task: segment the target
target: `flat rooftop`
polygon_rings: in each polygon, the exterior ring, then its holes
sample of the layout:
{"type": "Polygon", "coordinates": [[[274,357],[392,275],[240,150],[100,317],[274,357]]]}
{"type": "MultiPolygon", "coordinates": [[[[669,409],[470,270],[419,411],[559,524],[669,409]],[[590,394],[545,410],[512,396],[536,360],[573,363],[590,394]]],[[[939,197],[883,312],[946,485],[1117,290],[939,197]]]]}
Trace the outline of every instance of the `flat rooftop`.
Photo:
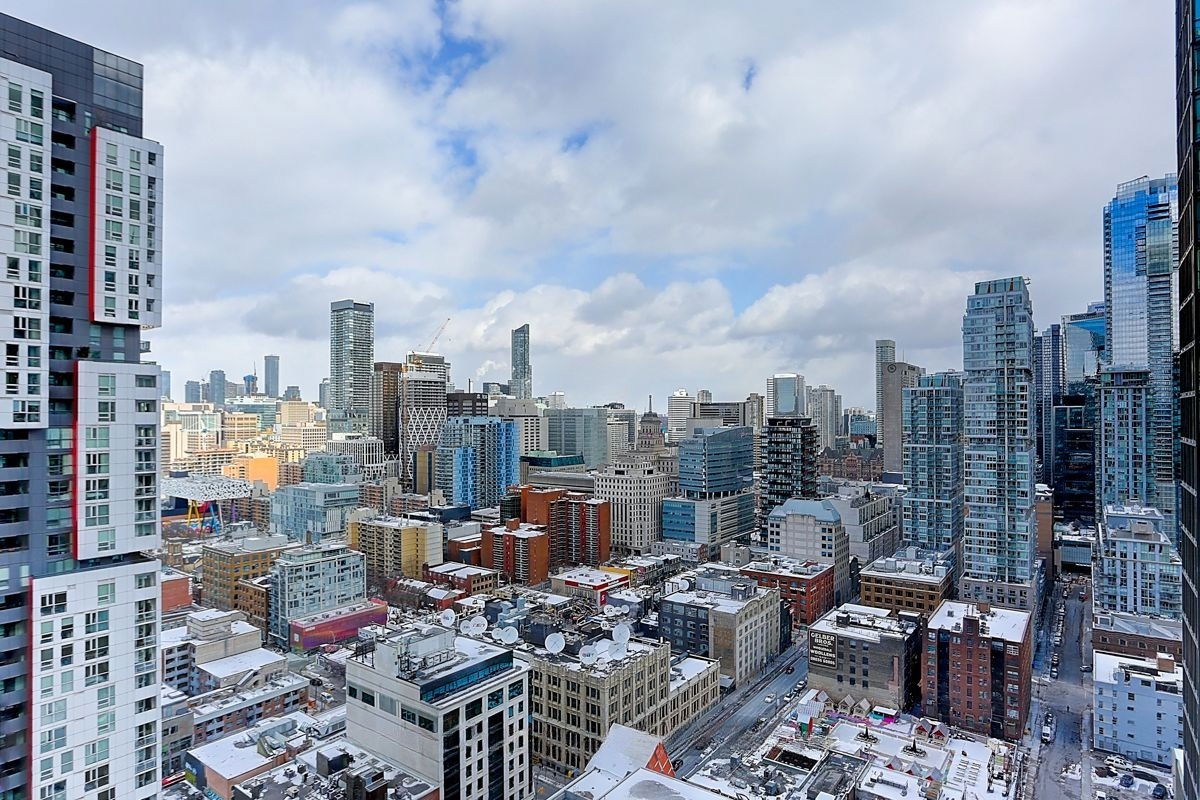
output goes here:
{"type": "Polygon", "coordinates": [[[810,632],[822,632],[838,636],[873,642],[881,641],[886,637],[899,637],[904,638],[916,634],[917,626],[914,621],[899,618],[886,609],[877,608],[855,604],[845,604],[828,612],[809,627],[810,632]]]}
{"type": "Polygon", "coordinates": [[[1028,612],[1010,609],[991,607],[987,612],[981,612],[976,604],[956,601],[943,601],[927,623],[927,630],[961,630],[963,619],[974,618],[981,620],[981,635],[999,639],[1018,644],[1024,642],[1031,618],[1028,612]]]}

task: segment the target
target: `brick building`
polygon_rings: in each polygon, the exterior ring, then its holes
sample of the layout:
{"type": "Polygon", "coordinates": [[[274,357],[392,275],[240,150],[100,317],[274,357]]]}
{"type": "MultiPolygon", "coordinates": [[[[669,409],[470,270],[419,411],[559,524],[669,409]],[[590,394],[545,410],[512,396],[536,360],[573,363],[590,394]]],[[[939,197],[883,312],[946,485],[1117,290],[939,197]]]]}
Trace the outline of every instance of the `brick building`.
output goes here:
{"type": "Polygon", "coordinates": [[[548,581],[550,569],[550,536],[544,527],[521,523],[517,520],[508,520],[503,527],[484,529],[481,533],[481,565],[502,573],[512,582],[527,585],[535,585],[548,581]]]}
{"type": "Polygon", "coordinates": [[[912,611],[929,617],[945,599],[949,599],[953,590],[953,566],[946,553],[923,552],[911,548],[899,551],[895,556],[878,559],[860,571],[860,604],[898,611],[912,611]]]}
{"type": "Polygon", "coordinates": [[[740,574],[753,579],[760,587],[779,589],[781,599],[789,608],[793,627],[810,626],[834,607],[835,570],[833,565],[774,556],[768,559],[750,562],[739,569],[740,574]]]}

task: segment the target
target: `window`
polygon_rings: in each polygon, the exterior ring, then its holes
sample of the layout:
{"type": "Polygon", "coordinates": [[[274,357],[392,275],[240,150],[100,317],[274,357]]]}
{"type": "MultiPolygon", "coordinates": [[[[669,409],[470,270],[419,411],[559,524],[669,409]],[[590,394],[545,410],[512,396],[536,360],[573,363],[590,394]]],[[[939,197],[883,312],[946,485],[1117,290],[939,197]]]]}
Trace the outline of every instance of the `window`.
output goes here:
{"type": "Polygon", "coordinates": [[[101,787],[107,785],[109,781],[109,764],[103,764],[85,771],[85,791],[91,791],[101,787]]]}
{"type": "Polygon", "coordinates": [[[29,171],[34,173],[41,174],[43,171],[43,154],[36,152],[30,152],[29,157],[29,171]]]}
{"type": "Polygon", "coordinates": [[[120,195],[106,194],[106,200],[105,213],[112,216],[123,216],[123,199],[120,195]]]}
{"type": "Polygon", "coordinates": [[[141,152],[134,149],[130,149],[129,154],[130,170],[141,170],[141,152]]]}
{"type": "Polygon", "coordinates": [[[104,686],[97,690],[97,709],[102,710],[114,707],[116,700],[116,688],[113,686],[104,686]]]}
{"type": "Polygon", "coordinates": [[[118,164],[118,146],[114,143],[106,143],[105,148],[106,163],[114,166],[118,164]]]}
{"type": "Polygon", "coordinates": [[[87,612],[85,616],[85,633],[90,635],[96,633],[109,630],[109,611],[104,610],[87,612]]]}
{"type": "Polygon", "coordinates": [[[131,199],[129,202],[129,218],[132,220],[141,220],[141,208],[140,201],[131,199]]]}
{"type": "Polygon", "coordinates": [[[97,605],[111,605],[115,600],[115,582],[107,582],[98,585],[97,590],[97,605]]]}
{"type": "Polygon", "coordinates": [[[97,550],[100,552],[108,552],[116,549],[116,542],[115,529],[111,528],[97,530],[97,550]]]}
{"type": "Polygon", "coordinates": [[[109,396],[115,396],[116,392],[116,374],[101,374],[97,376],[98,395],[102,397],[109,396]]]}
{"type": "Polygon", "coordinates": [[[19,84],[11,83],[8,84],[8,111],[19,114],[23,112],[23,105],[22,88],[19,84]]]}
{"type": "Polygon", "coordinates": [[[54,593],[41,595],[41,616],[47,616],[57,614],[66,613],[67,596],[66,592],[58,592],[54,593]]]}
{"type": "Polygon", "coordinates": [[[44,111],[44,95],[42,91],[34,89],[30,89],[30,116],[37,118],[42,118],[44,111]]]}
{"type": "Polygon", "coordinates": [[[105,220],[105,237],[107,241],[121,242],[123,238],[123,226],[121,222],[113,220],[105,220]]]}
{"type": "Polygon", "coordinates": [[[86,453],[86,475],[105,475],[109,474],[109,453],[86,453]]]}
{"type": "Polygon", "coordinates": [[[32,200],[43,200],[43,181],[39,178],[31,178],[29,180],[29,186],[28,197],[32,200]]]}
{"type": "Polygon", "coordinates": [[[7,149],[7,166],[11,169],[21,169],[22,165],[22,152],[19,146],[9,145],[7,149]]]}
{"type": "Polygon", "coordinates": [[[85,685],[88,686],[96,685],[108,682],[109,678],[109,666],[108,662],[97,662],[99,663],[85,665],[85,685]]]}
{"type": "Polygon", "coordinates": [[[12,196],[20,196],[22,192],[22,184],[21,175],[18,173],[9,172],[7,175],[7,193],[12,196]]]}
{"type": "Polygon", "coordinates": [[[115,401],[98,401],[98,421],[103,422],[116,422],[116,405],[115,401]]]}
{"type": "Polygon", "coordinates": [[[135,584],[137,589],[153,588],[156,584],[156,574],[152,572],[138,574],[135,578],[135,584]]]}
{"type": "Polygon", "coordinates": [[[110,430],[109,426],[88,426],[86,429],[86,449],[95,449],[108,448],[110,445],[110,430]]]}
{"type": "Polygon", "coordinates": [[[26,142],[40,146],[44,144],[44,126],[40,123],[34,123],[30,121],[22,119],[16,119],[16,137],[17,141],[26,142]]]}
{"type": "MultiPolygon", "coordinates": [[[[117,264],[117,247],[110,245],[104,245],[104,260],[105,266],[110,266],[115,267],[117,264]]],[[[115,291],[115,273],[105,272],[106,276],[110,274],[114,277],[112,279],[113,287],[109,291],[115,291]]]]}
{"type": "Polygon", "coordinates": [[[42,207],[20,201],[14,204],[14,223],[18,225],[24,225],[30,227],[40,228],[42,225],[42,207]]]}
{"type": "Polygon", "coordinates": [[[14,298],[13,303],[15,308],[36,310],[41,308],[41,288],[29,287],[21,285],[15,285],[13,288],[13,294],[14,298]]]}
{"type": "Polygon", "coordinates": [[[66,700],[62,699],[47,703],[43,703],[41,707],[41,724],[45,725],[60,722],[64,722],[66,718],[66,700]]]}
{"type": "Polygon", "coordinates": [[[14,230],[14,249],[19,253],[26,253],[34,255],[41,255],[42,251],[42,234],[37,232],[21,230],[14,230]]]}
{"type": "Polygon", "coordinates": [[[119,170],[110,169],[106,169],[106,175],[105,188],[111,191],[123,191],[124,186],[123,175],[119,170]]]}
{"type": "Polygon", "coordinates": [[[135,379],[135,386],[138,388],[155,388],[157,384],[156,377],[153,375],[137,375],[135,379]]]}
{"type": "Polygon", "coordinates": [[[129,175],[129,193],[133,195],[141,195],[141,175],[129,175]]]}
{"type": "Polygon", "coordinates": [[[51,752],[64,746],[66,741],[66,726],[41,732],[40,740],[40,752],[43,753],[51,752]]]}
{"type": "Polygon", "coordinates": [[[85,764],[90,765],[107,760],[109,756],[109,740],[105,738],[86,744],[84,748],[85,754],[85,764]]]}
{"type": "Polygon", "coordinates": [[[66,792],[67,782],[64,780],[42,786],[39,793],[39,800],[66,800],[66,792]]]}
{"type": "Polygon", "coordinates": [[[115,730],[116,724],[116,714],[112,711],[106,711],[97,715],[97,734],[102,735],[111,733],[115,730]]]}

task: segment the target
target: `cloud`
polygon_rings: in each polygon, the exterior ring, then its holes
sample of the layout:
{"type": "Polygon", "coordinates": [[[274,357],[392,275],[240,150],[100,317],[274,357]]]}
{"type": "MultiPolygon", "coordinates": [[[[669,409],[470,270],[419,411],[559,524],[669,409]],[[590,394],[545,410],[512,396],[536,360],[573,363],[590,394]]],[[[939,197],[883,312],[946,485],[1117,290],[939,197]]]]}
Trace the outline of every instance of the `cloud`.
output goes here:
{"type": "Polygon", "coordinates": [[[167,16],[148,0],[24,2],[9,11],[146,63],[146,134],[166,145],[165,327],[152,337],[157,358],[178,374],[199,375],[256,351],[283,353],[285,381],[313,386],[321,377],[328,302],[345,297],[377,303],[380,358],[425,344],[443,319],[452,318],[440,342],[461,376],[505,377],[509,328],[533,323],[535,384],[585,402],[636,399],[702,383],[728,397],[760,390],[769,372],[795,368],[841,389],[847,402],[868,405],[873,394],[872,339],[894,338],[909,359],[935,369],[956,365],[965,295],[980,276],[1028,275],[1040,326],[1102,296],[1100,210],[1120,181],[1174,169],[1173,23],[1169,6],[1083,0],[882,5],[866,16],[843,4],[763,2],[752,16],[733,6],[681,2],[421,2],[278,0],[181,4],[167,16]]]}

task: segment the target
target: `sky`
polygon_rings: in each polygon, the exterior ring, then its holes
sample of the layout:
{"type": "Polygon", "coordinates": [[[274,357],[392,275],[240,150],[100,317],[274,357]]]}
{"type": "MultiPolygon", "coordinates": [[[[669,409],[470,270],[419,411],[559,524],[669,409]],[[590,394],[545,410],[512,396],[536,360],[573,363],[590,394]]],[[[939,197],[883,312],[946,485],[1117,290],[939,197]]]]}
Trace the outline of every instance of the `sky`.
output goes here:
{"type": "Polygon", "coordinates": [[[281,355],[281,384],[298,384],[307,400],[328,371],[328,305],[344,297],[376,304],[376,360],[401,360],[449,321],[433,349],[448,355],[455,384],[508,379],[510,329],[530,322],[535,394],[563,391],[572,406],[618,401],[640,409],[679,388],[712,390],[717,399],[742,399],[775,372],[796,371],[841,391],[844,405],[874,405],[874,339],[896,339],[899,357],[932,370],[961,367],[961,317],[974,280],[1028,276],[1039,328],[1103,296],[1101,210],[1121,181],[1175,171],[1173,5],[1099,0],[1016,2],[630,2],[236,0],[9,0],[7,12],[145,64],[145,135],[165,145],[164,325],[146,335],[181,400],[183,382],[222,368],[232,378],[261,368],[263,354],[281,355]]]}

